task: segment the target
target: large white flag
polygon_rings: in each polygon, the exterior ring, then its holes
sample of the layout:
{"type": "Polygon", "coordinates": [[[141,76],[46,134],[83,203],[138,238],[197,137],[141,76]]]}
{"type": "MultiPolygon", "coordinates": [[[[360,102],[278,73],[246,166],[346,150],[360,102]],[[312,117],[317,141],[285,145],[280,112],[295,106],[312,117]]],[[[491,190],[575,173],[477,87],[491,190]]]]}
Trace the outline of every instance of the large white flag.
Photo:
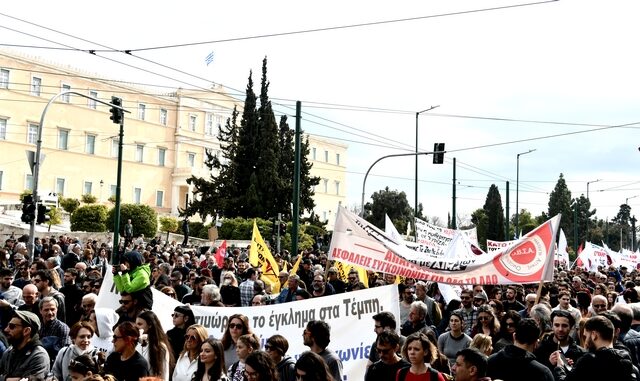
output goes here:
{"type": "Polygon", "coordinates": [[[556,261],[561,265],[567,268],[570,266],[570,262],[569,257],[567,250],[567,242],[566,237],[563,230],[560,228],[559,240],[557,249],[556,254],[556,261]]]}
{"type": "Polygon", "coordinates": [[[474,247],[464,234],[456,233],[448,247],[448,252],[439,259],[434,259],[400,244],[376,227],[344,208],[339,208],[337,215],[329,253],[330,259],[336,259],[362,266],[370,270],[441,283],[456,284],[494,284],[531,283],[543,280],[551,281],[553,277],[553,251],[560,215],[556,216],[525,235],[517,244],[499,251],[494,255],[488,255],[474,247]]]}

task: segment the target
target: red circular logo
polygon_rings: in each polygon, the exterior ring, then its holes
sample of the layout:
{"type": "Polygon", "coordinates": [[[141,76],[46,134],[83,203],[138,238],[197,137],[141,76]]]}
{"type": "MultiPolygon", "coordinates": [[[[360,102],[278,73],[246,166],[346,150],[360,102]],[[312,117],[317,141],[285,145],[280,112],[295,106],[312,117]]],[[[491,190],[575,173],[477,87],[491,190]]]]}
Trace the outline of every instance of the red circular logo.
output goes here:
{"type": "Polygon", "coordinates": [[[509,253],[510,256],[513,261],[519,264],[524,265],[528,264],[532,262],[536,255],[536,247],[533,242],[529,240],[529,241],[524,242],[520,245],[514,250],[509,253]]]}

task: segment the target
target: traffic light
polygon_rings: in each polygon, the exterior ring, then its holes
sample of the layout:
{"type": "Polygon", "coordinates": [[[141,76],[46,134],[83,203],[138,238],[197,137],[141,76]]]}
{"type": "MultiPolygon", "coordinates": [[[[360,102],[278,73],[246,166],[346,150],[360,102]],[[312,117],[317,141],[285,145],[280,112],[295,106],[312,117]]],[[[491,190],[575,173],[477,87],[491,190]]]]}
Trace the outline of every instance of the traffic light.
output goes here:
{"type": "Polygon", "coordinates": [[[281,222],[279,228],[280,226],[280,235],[283,236],[286,234],[286,228],[287,226],[285,222],[281,222]]]}
{"type": "MultiPolygon", "coordinates": [[[[115,124],[120,124],[122,123],[123,115],[123,111],[120,109],[116,107],[111,107],[110,110],[111,115],[110,118],[113,122],[115,124]]],[[[111,101],[112,104],[116,106],[122,107],[122,99],[114,96],[112,96],[111,101]]]]}
{"type": "Polygon", "coordinates": [[[50,219],[49,211],[50,213],[51,209],[51,208],[46,205],[42,204],[39,204],[37,210],[37,224],[47,223],[50,219]]]}
{"type": "Polygon", "coordinates": [[[433,164],[443,164],[444,159],[445,147],[445,143],[434,143],[433,154],[433,164]]]}
{"type": "Polygon", "coordinates": [[[25,195],[23,198],[23,203],[21,220],[26,223],[30,224],[35,218],[36,206],[33,201],[33,195],[25,195]]]}

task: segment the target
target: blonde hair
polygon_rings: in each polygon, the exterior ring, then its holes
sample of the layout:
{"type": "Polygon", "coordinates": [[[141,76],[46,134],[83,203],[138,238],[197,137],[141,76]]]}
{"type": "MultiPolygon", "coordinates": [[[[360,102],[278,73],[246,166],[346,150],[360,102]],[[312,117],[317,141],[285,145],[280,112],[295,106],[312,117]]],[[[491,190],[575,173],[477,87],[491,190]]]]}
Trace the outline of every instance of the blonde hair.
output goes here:
{"type": "Polygon", "coordinates": [[[478,349],[481,352],[487,355],[491,354],[493,349],[492,344],[492,340],[491,336],[485,334],[477,333],[473,338],[469,346],[469,347],[478,349]]]}

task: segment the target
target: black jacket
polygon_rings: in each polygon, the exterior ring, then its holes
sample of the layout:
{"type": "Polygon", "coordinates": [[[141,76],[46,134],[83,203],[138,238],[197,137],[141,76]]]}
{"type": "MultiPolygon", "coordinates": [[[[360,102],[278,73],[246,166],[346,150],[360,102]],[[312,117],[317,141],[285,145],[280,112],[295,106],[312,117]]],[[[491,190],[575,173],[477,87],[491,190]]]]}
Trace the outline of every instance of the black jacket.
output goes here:
{"type": "Polygon", "coordinates": [[[637,380],[637,369],[635,369],[628,354],[624,351],[612,348],[601,348],[592,353],[588,353],[581,357],[574,365],[570,372],[564,367],[556,367],[554,370],[555,380],[560,381],[605,380],[626,381],[637,380]]]}
{"type": "Polygon", "coordinates": [[[488,367],[487,376],[493,379],[500,379],[504,381],[553,381],[554,377],[549,368],[537,361],[535,355],[514,345],[507,345],[504,349],[497,353],[490,356],[488,362],[488,367]]]}
{"type": "MultiPolygon", "coordinates": [[[[551,334],[546,336],[543,340],[539,342],[538,346],[534,352],[537,360],[551,370],[555,367],[549,362],[550,355],[558,349],[558,344],[553,339],[553,334],[551,334]]],[[[571,359],[574,363],[586,353],[585,349],[577,345],[573,339],[569,336],[569,346],[564,355],[567,359],[571,359]]]]}

